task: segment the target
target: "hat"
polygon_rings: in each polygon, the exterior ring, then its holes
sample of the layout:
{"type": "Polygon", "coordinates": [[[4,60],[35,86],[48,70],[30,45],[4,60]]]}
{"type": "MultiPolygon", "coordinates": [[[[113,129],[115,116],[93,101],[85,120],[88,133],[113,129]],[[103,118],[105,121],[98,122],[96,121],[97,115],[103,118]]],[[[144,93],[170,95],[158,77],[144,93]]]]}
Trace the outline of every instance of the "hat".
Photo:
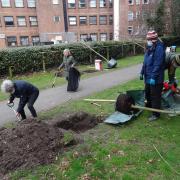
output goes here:
{"type": "Polygon", "coordinates": [[[157,41],[158,37],[158,35],[153,29],[152,31],[148,31],[147,35],[146,36],[147,41],[148,40],[152,40],[153,42],[157,41]]]}

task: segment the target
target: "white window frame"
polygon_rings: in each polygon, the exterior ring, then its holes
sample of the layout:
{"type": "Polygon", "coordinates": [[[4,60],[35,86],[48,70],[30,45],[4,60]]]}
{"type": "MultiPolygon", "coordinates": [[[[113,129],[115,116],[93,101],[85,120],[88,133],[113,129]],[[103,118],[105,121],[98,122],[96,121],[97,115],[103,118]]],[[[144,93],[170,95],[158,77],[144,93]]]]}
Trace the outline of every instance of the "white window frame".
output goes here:
{"type": "Polygon", "coordinates": [[[68,8],[72,9],[71,8],[73,9],[76,8],[76,0],[69,0],[67,1],[68,5],[68,8]]]}
{"type": "Polygon", "coordinates": [[[27,36],[20,36],[20,42],[21,46],[28,46],[29,44],[29,37],[27,36]],[[24,41],[21,40],[25,39],[24,40],[24,41]],[[25,44],[22,43],[26,42],[25,43],[25,44]]]}
{"type": "Polygon", "coordinates": [[[35,8],[36,6],[36,0],[27,0],[27,7],[31,8],[35,8]]]}
{"type": "Polygon", "coordinates": [[[77,17],[75,16],[70,16],[68,17],[69,25],[72,26],[76,26],[77,24],[77,17]]]}
{"type": "Polygon", "coordinates": [[[135,14],[131,11],[128,11],[128,21],[133,21],[134,15],[135,14]]]}
{"type": "Polygon", "coordinates": [[[54,5],[58,5],[59,4],[59,0],[52,0],[52,4],[54,5]]]}
{"type": "Polygon", "coordinates": [[[131,5],[135,4],[134,3],[134,0],[128,0],[128,4],[131,5]],[[131,1],[131,2],[130,3],[130,1],[131,1]]]}
{"type": "Polygon", "coordinates": [[[102,25],[107,25],[107,15],[100,15],[99,18],[99,24],[102,25]],[[102,21],[102,19],[100,18],[105,17],[106,21],[102,21]],[[104,22],[106,23],[101,23],[104,22]]]}
{"type": "Polygon", "coordinates": [[[97,3],[96,0],[89,0],[89,7],[92,8],[96,8],[97,7],[97,3]]]}
{"type": "Polygon", "coordinates": [[[139,5],[141,0],[136,0],[136,5],[139,5]]]}
{"type": "Polygon", "coordinates": [[[9,47],[13,46],[17,46],[17,37],[15,36],[9,36],[5,37],[7,38],[7,44],[9,47]],[[14,38],[16,40],[13,41],[8,41],[8,39],[12,38],[10,39],[14,38]]]}
{"type": "Polygon", "coordinates": [[[149,0],[147,0],[147,2],[144,1],[146,0],[142,0],[142,3],[145,4],[149,4],[149,0]]]}
{"type": "Polygon", "coordinates": [[[99,0],[99,7],[102,8],[106,7],[106,0],[99,0]]]}
{"type": "Polygon", "coordinates": [[[79,16],[79,25],[87,25],[87,16],[79,16]],[[81,24],[82,21],[80,20],[86,20],[83,22],[86,22],[81,24]]]}
{"type": "Polygon", "coordinates": [[[133,26],[128,26],[128,34],[131,35],[133,34],[133,26]],[[131,33],[129,31],[130,29],[131,33]]]}
{"type": "Polygon", "coordinates": [[[4,7],[11,7],[11,3],[10,0],[1,0],[1,6],[4,7]]]}
{"type": "Polygon", "coordinates": [[[29,16],[30,26],[38,26],[37,16],[29,16]]]}
{"type": "Polygon", "coordinates": [[[24,0],[15,0],[15,6],[16,8],[20,8],[24,7],[24,0]]]}
{"type": "Polygon", "coordinates": [[[17,16],[17,25],[20,26],[26,26],[27,24],[26,25],[26,20],[25,16],[17,16]]]}
{"type": "Polygon", "coordinates": [[[89,34],[80,34],[80,41],[85,41],[87,39],[88,35],[89,34]]]}
{"type": "Polygon", "coordinates": [[[95,15],[93,16],[89,16],[89,25],[97,25],[97,16],[95,15]],[[94,16],[96,20],[96,23],[92,23],[90,22],[94,22],[94,16]],[[90,20],[90,18],[93,18],[93,21],[90,20]]]}
{"type": "Polygon", "coordinates": [[[85,8],[86,6],[86,0],[79,0],[79,2],[78,7],[81,8],[85,8]]]}
{"type": "Polygon", "coordinates": [[[90,36],[92,39],[92,41],[97,41],[98,39],[97,33],[91,33],[90,36]]]}
{"type": "Polygon", "coordinates": [[[100,41],[107,41],[107,33],[100,33],[100,41]]]}
{"type": "Polygon", "coordinates": [[[10,26],[14,26],[14,17],[12,16],[5,16],[4,18],[4,22],[6,27],[10,26]],[[6,25],[6,21],[7,22],[13,22],[13,24],[11,25],[6,25]],[[6,18],[8,18],[12,20],[13,21],[10,21],[6,18]],[[8,21],[7,21],[7,20],[8,20],[8,21]]]}

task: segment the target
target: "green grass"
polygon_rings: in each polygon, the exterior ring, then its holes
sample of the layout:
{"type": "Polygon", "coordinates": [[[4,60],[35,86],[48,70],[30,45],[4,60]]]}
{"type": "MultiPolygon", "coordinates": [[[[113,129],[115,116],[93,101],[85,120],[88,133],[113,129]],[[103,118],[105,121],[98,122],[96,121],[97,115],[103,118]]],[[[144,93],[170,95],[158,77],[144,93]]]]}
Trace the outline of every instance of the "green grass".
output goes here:
{"type": "MultiPolygon", "coordinates": [[[[180,124],[179,117],[169,117],[163,114],[159,120],[154,122],[148,122],[147,118],[150,114],[150,112],[143,112],[137,119],[121,126],[113,126],[102,123],[90,130],[82,134],[85,141],[84,143],[76,146],[58,157],[57,161],[53,164],[42,166],[29,170],[18,171],[11,174],[11,179],[56,179],[69,180],[88,179],[100,179],[107,180],[111,179],[116,180],[122,179],[123,180],[144,180],[148,179],[159,180],[178,180],[180,176],[175,173],[167,166],[154,149],[153,145],[155,145],[164,158],[170,163],[172,167],[178,171],[180,171],[180,134],[179,128],[180,124]]],[[[110,114],[114,112],[114,103],[101,103],[101,108],[84,101],[82,99],[76,101],[70,102],[49,111],[45,113],[41,113],[40,118],[41,120],[48,119],[60,116],[62,113],[72,111],[84,111],[98,115],[108,116],[110,114]]],[[[116,99],[120,91],[143,89],[143,82],[137,79],[125,84],[114,87],[88,97],[91,98],[116,99]]],[[[180,70],[178,69],[176,74],[178,79],[180,79],[180,70]]]]}
{"type": "MultiPolygon", "coordinates": [[[[40,89],[44,89],[51,88],[54,79],[54,75],[55,71],[53,70],[45,72],[35,72],[31,74],[27,75],[17,76],[13,77],[13,79],[22,79],[31,83],[38,87],[40,89]]],[[[102,73],[105,73],[113,71],[117,69],[126,67],[137,64],[143,61],[143,56],[135,56],[131,57],[128,57],[118,60],[118,64],[116,69],[106,70],[102,72],[98,72],[92,73],[87,74],[87,73],[82,75],[82,79],[98,75],[102,73]]],[[[77,67],[81,72],[85,70],[90,70],[94,69],[94,65],[89,65],[85,66],[81,65],[82,66],[77,66],[77,67]]],[[[66,80],[62,77],[60,77],[56,79],[56,81],[55,85],[58,86],[59,86],[66,83],[66,80]]],[[[0,93],[0,101],[6,99],[9,97],[1,92],[0,93]]],[[[108,63],[103,63],[103,67],[106,68],[107,64],[108,63]]],[[[2,82],[2,78],[0,81],[0,85],[2,82]]]]}

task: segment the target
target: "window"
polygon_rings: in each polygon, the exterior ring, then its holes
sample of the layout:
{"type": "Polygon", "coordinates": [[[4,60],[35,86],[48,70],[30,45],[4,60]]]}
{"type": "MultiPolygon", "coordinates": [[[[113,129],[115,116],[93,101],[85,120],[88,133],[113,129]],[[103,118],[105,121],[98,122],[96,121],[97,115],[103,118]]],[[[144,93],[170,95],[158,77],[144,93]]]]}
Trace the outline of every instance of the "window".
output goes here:
{"type": "Polygon", "coordinates": [[[140,4],[140,0],[136,0],[136,4],[139,5],[140,4]]]}
{"type": "Polygon", "coordinates": [[[32,36],[32,44],[34,45],[38,45],[40,42],[40,40],[39,36],[32,36]]]}
{"type": "Polygon", "coordinates": [[[128,29],[128,34],[131,35],[132,35],[133,31],[133,27],[131,26],[129,26],[128,29]]]}
{"type": "Polygon", "coordinates": [[[68,8],[75,8],[75,0],[68,0],[68,8]]]}
{"type": "Polygon", "coordinates": [[[18,26],[26,26],[26,20],[24,16],[20,16],[18,17],[17,18],[17,22],[18,26]]]}
{"type": "Polygon", "coordinates": [[[36,16],[30,16],[29,18],[30,22],[30,26],[37,26],[38,25],[37,18],[36,16]]]}
{"type": "Polygon", "coordinates": [[[79,19],[79,24],[82,25],[86,25],[87,23],[87,17],[85,16],[80,16],[79,19]]]}
{"type": "Polygon", "coordinates": [[[129,5],[133,5],[134,1],[133,3],[134,0],[128,0],[129,5]]]}
{"type": "Polygon", "coordinates": [[[75,16],[71,16],[70,18],[69,16],[69,25],[77,25],[77,21],[75,16]]]}
{"type": "Polygon", "coordinates": [[[79,8],[85,8],[86,7],[86,3],[85,0],[79,0],[79,8]]]}
{"type": "Polygon", "coordinates": [[[28,7],[32,8],[36,7],[36,0],[27,0],[28,7]]]}
{"type": "Polygon", "coordinates": [[[87,34],[80,34],[80,38],[81,42],[83,40],[87,41],[86,40],[88,36],[87,34]]]}
{"type": "Polygon", "coordinates": [[[60,21],[60,16],[54,16],[53,19],[55,23],[61,22],[60,21]]]}
{"type": "Polygon", "coordinates": [[[99,0],[99,7],[106,7],[106,0],[99,0]]]}
{"type": "Polygon", "coordinates": [[[113,33],[110,33],[109,36],[109,40],[113,40],[113,33]]]}
{"type": "Polygon", "coordinates": [[[1,0],[2,7],[10,7],[11,6],[10,1],[11,0],[1,0]]]}
{"type": "Polygon", "coordinates": [[[97,41],[97,34],[95,33],[94,33],[90,34],[90,35],[92,39],[92,41],[97,41]]]}
{"type": "Polygon", "coordinates": [[[17,44],[17,40],[16,36],[7,36],[7,45],[10,46],[16,46],[17,44]]]}
{"type": "Polygon", "coordinates": [[[59,4],[59,0],[52,0],[52,4],[57,5],[59,4]]]}
{"type": "Polygon", "coordinates": [[[109,0],[109,7],[112,8],[113,6],[113,0],[109,0]]]}
{"type": "Polygon", "coordinates": [[[23,0],[15,0],[15,7],[24,7],[24,3],[23,0]]]}
{"type": "Polygon", "coordinates": [[[136,14],[136,15],[137,20],[140,16],[140,11],[137,11],[136,14]]]}
{"type": "Polygon", "coordinates": [[[89,7],[93,7],[92,8],[96,7],[96,0],[89,0],[89,7]]]}
{"type": "Polygon", "coordinates": [[[100,36],[100,41],[107,41],[107,34],[105,33],[101,33],[100,36]]]}
{"type": "Polygon", "coordinates": [[[5,24],[5,26],[14,26],[14,23],[13,16],[5,16],[4,18],[5,24]]]}
{"type": "Polygon", "coordinates": [[[29,40],[28,36],[20,36],[20,43],[22,46],[26,46],[29,45],[29,40]]]}
{"type": "Polygon", "coordinates": [[[142,0],[143,2],[143,4],[149,4],[149,0],[142,0]]]}
{"type": "Polygon", "coordinates": [[[128,14],[128,21],[133,21],[133,12],[129,11],[128,14]]]}
{"type": "Polygon", "coordinates": [[[112,25],[113,23],[113,15],[110,15],[109,18],[109,25],[112,25]]]}
{"type": "Polygon", "coordinates": [[[97,23],[97,16],[90,16],[89,19],[89,24],[92,25],[96,25],[97,23]]]}
{"type": "Polygon", "coordinates": [[[99,17],[99,21],[100,25],[104,25],[107,24],[107,16],[102,15],[100,16],[99,17]]]}

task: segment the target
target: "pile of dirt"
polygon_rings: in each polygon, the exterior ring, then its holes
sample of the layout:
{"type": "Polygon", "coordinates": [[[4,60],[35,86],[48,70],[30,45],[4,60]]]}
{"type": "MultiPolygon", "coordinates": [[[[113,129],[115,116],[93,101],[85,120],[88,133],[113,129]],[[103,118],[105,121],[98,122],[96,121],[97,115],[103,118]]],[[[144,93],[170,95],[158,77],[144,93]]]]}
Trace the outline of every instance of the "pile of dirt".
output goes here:
{"type": "Polygon", "coordinates": [[[83,132],[87,130],[91,129],[97,125],[98,123],[102,122],[102,118],[100,117],[94,116],[84,112],[78,112],[71,114],[67,114],[63,116],[56,118],[51,121],[48,122],[55,127],[58,127],[67,130],[71,130],[76,132],[77,133],[83,132]]]}
{"type": "Polygon", "coordinates": [[[28,169],[38,165],[42,165],[51,163],[55,160],[59,153],[63,152],[64,148],[74,145],[80,142],[81,139],[80,136],[72,132],[73,131],[68,132],[67,130],[72,130],[79,133],[92,128],[98,124],[101,120],[96,117],[83,112],[78,112],[78,113],[66,115],[57,118],[46,122],[31,120],[31,119],[20,122],[15,128],[1,128],[0,131],[0,177],[8,173],[8,172],[20,169],[28,169]],[[67,139],[65,133],[71,133],[72,135],[71,139],[67,139]]]}

